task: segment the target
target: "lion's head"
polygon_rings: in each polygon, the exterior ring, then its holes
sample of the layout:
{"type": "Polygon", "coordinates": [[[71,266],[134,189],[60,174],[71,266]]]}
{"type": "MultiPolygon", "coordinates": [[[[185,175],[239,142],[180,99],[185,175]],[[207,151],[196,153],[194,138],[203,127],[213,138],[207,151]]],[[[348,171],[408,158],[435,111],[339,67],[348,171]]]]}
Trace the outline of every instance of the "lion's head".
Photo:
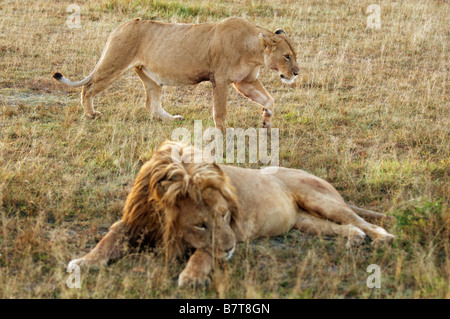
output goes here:
{"type": "Polygon", "coordinates": [[[264,47],[264,62],[267,67],[278,72],[283,82],[289,84],[293,82],[298,74],[299,68],[296,61],[297,55],[292,43],[283,30],[277,29],[274,34],[268,35],[263,35],[261,32],[259,36],[261,45],[264,47]]]}
{"type": "Polygon", "coordinates": [[[219,166],[213,163],[192,163],[196,149],[179,143],[171,142],[165,142],[150,160],[143,165],[125,205],[123,220],[129,227],[134,237],[145,235],[155,245],[161,242],[165,249],[167,258],[181,256],[188,247],[205,250],[218,258],[229,258],[233,252],[236,242],[234,230],[238,216],[238,205],[234,190],[228,178],[223,172],[219,166]]]}

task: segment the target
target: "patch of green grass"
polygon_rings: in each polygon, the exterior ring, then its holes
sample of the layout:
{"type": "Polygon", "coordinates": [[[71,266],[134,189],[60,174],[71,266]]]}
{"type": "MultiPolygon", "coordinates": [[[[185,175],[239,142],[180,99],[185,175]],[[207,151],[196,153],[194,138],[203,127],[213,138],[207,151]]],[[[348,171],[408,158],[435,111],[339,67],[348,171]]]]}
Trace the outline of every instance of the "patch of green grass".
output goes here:
{"type": "Polygon", "coordinates": [[[135,1],[127,0],[113,0],[109,1],[103,1],[100,6],[100,10],[107,12],[130,13],[139,14],[142,19],[172,19],[176,17],[183,20],[190,18],[206,18],[211,19],[224,18],[244,14],[255,16],[269,17],[275,14],[281,15],[287,11],[279,6],[275,8],[272,4],[261,1],[247,1],[248,5],[242,6],[233,6],[232,3],[227,3],[193,0],[183,1],[141,0],[135,1]]]}
{"type": "Polygon", "coordinates": [[[129,12],[142,13],[145,15],[140,18],[147,19],[152,19],[152,17],[157,17],[161,19],[167,19],[175,16],[179,18],[211,17],[219,18],[226,17],[228,13],[213,3],[204,4],[200,1],[186,1],[182,2],[174,1],[144,0],[133,1],[125,0],[114,0],[112,1],[102,2],[101,9],[108,12],[122,12],[126,11],[129,12]]]}
{"type": "Polygon", "coordinates": [[[396,232],[400,240],[418,243],[422,245],[427,245],[431,243],[435,245],[440,245],[447,239],[449,234],[446,228],[449,221],[443,218],[448,218],[448,207],[443,206],[442,199],[434,202],[426,202],[397,211],[392,214],[395,217],[396,221],[395,227],[397,231],[396,232]]]}

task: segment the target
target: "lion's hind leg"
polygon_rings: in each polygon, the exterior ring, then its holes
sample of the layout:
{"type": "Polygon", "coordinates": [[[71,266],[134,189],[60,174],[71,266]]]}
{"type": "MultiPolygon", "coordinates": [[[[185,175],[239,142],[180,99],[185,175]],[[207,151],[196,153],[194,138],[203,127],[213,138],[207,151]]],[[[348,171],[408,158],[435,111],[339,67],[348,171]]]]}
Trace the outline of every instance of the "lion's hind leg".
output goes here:
{"type": "Polygon", "coordinates": [[[128,249],[128,245],[129,239],[127,235],[127,228],[121,220],[112,225],[109,231],[105,236],[96,246],[93,250],[84,256],[80,258],[72,260],[69,264],[69,268],[73,267],[73,265],[78,265],[80,266],[85,265],[89,267],[105,265],[109,260],[118,258],[122,256],[128,249]]]}
{"type": "Polygon", "coordinates": [[[352,208],[346,204],[344,200],[337,190],[330,184],[324,180],[315,176],[300,170],[284,169],[277,173],[279,178],[283,180],[286,185],[292,193],[295,201],[299,207],[311,214],[323,218],[341,225],[351,225],[355,226],[361,230],[372,239],[374,243],[393,241],[394,236],[381,227],[368,222],[356,214],[352,208]]]}
{"type": "Polygon", "coordinates": [[[366,234],[362,230],[357,227],[350,224],[344,225],[337,224],[331,221],[319,218],[301,209],[300,210],[297,215],[297,219],[294,228],[307,233],[315,235],[336,236],[342,236],[348,239],[346,246],[348,248],[352,246],[361,244],[365,240],[366,234]]]}
{"type": "Polygon", "coordinates": [[[393,240],[394,236],[381,227],[370,223],[366,221],[355,213],[341,198],[337,198],[328,194],[313,191],[308,197],[304,204],[306,210],[314,212],[326,218],[342,225],[354,225],[360,229],[372,239],[374,244],[382,242],[388,242],[393,240]]]}

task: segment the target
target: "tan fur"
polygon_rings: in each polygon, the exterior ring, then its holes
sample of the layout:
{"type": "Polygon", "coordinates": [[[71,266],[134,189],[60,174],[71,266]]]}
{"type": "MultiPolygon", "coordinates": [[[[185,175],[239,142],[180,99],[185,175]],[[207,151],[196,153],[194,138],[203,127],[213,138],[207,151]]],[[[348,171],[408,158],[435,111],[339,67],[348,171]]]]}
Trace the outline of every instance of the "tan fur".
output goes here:
{"type": "MultiPolygon", "coordinates": [[[[340,235],[348,238],[348,246],[362,242],[367,233],[374,242],[391,241],[393,236],[380,227],[367,222],[356,214],[344,201],[337,191],[327,182],[302,170],[281,168],[274,174],[261,174],[260,170],[242,168],[211,163],[191,163],[195,156],[196,149],[173,142],[166,142],[142,168],[126,201],[122,220],[116,223],[93,251],[81,258],[70,262],[77,264],[103,264],[111,258],[115,258],[129,250],[129,246],[144,244],[163,248],[168,259],[184,255],[190,248],[196,249],[179,278],[179,286],[209,282],[208,275],[213,266],[215,259],[230,258],[237,242],[246,241],[262,237],[276,236],[285,233],[293,228],[313,234],[328,235],[340,235]]],[[[380,217],[378,213],[373,213],[375,217],[380,217]]],[[[363,211],[370,215],[370,211],[363,211]]]]}
{"type": "Polygon", "coordinates": [[[284,82],[292,82],[299,71],[296,61],[296,53],[291,42],[283,30],[278,30],[274,33],[254,25],[240,18],[229,18],[217,23],[191,24],[165,23],[136,19],[120,26],[112,32],[100,59],[92,73],[82,81],[74,82],[67,79],[60,73],[55,73],[53,77],[60,82],[73,86],[83,86],[81,99],[85,114],[89,119],[101,115],[94,110],[92,102],[94,96],[105,89],[129,69],[133,69],[141,79],[146,93],[146,106],[153,117],[163,120],[183,119],[180,115],[172,116],[161,107],[161,98],[162,86],[194,85],[203,81],[210,81],[213,85],[213,111],[216,128],[224,129],[225,125],[228,85],[233,84],[240,93],[263,106],[263,123],[266,128],[270,126],[273,109],[273,99],[258,80],[260,67],[265,65],[278,72],[284,82]]]}

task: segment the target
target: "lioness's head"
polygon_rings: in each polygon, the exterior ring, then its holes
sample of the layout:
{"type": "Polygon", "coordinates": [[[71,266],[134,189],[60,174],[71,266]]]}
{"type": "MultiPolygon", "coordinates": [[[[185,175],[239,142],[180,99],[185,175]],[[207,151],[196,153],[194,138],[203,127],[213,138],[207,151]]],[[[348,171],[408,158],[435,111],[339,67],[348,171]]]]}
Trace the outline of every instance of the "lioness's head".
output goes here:
{"type": "MultiPolygon", "coordinates": [[[[146,200],[153,202],[161,213],[159,220],[162,230],[162,238],[167,250],[167,257],[181,256],[186,247],[205,250],[217,258],[230,258],[234,250],[236,243],[234,229],[237,224],[238,212],[238,206],[235,191],[228,178],[219,166],[214,163],[192,163],[193,154],[197,149],[178,143],[166,142],[153,156],[143,169],[149,178],[146,200]]],[[[155,223],[159,222],[155,219],[155,223]]]]}
{"type": "Polygon", "coordinates": [[[259,35],[260,42],[264,49],[264,62],[267,67],[278,72],[283,82],[288,84],[292,84],[299,72],[299,68],[296,61],[296,53],[290,40],[282,29],[278,29],[272,34],[263,35],[261,32],[259,35]]]}

